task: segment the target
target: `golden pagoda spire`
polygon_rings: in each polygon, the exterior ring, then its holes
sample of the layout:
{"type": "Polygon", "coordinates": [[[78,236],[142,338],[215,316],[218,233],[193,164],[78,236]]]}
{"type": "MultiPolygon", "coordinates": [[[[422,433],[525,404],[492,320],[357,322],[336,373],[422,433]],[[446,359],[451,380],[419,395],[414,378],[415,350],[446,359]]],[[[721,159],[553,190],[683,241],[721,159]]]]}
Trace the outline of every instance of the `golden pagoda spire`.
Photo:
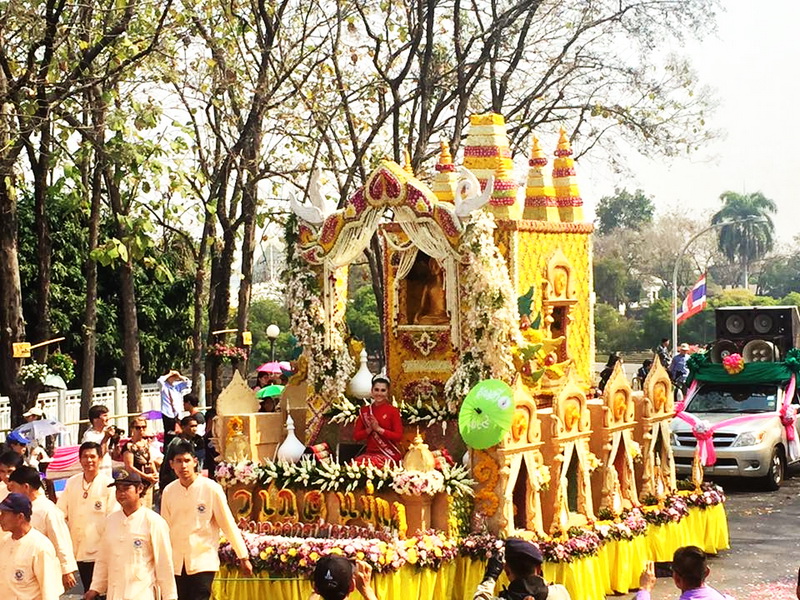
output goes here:
{"type": "Polygon", "coordinates": [[[534,136],[532,143],[529,161],[529,169],[526,187],[525,207],[523,214],[523,219],[556,222],[560,221],[553,186],[545,181],[545,168],[548,161],[539,143],[538,138],[534,136]]]}
{"type": "Polygon", "coordinates": [[[571,157],[573,151],[566,130],[562,127],[560,133],[559,141],[555,153],[554,168],[552,173],[553,183],[559,215],[562,222],[583,222],[583,204],[578,187],[574,161],[571,157]]]}
{"type": "Polygon", "coordinates": [[[441,148],[438,164],[435,167],[437,173],[433,181],[431,188],[439,201],[452,203],[454,200],[454,195],[458,178],[455,172],[455,166],[452,161],[449,145],[447,141],[443,140],[440,142],[441,148]]]}
{"type": "Polygon", "coordinates": [[[409,151],[405,149],[404,154],[405,163],[404,161],[404,169],[409,175],[414,176],[414,172],[412,167],[411,158],[409,151]]]}

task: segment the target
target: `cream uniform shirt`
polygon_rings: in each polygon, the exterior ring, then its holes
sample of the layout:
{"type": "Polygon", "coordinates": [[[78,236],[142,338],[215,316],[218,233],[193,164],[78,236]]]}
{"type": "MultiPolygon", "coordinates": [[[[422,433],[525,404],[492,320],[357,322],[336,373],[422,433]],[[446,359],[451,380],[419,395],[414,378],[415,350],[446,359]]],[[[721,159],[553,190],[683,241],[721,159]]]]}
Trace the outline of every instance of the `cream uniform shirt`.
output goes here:
{"type": "Polygon", "coordinates": [[[3,550],[2,559],[0,563],[0,590],[4,600],[58,600],[63,591],[61,569],[52,544],[46,536],[32,527],[29,532],[16,541],[5,531],[0,538],[3,550]]]}
{"type": "Polygon", "coordinates": [[[219,484],[203,476],[197,476],[194,482],[186,488],[177,480],[166,486],[162,495],[161,514],[169,525],[173,552],[175,574],[180,575],[184,566],[188,575],[203,572],[216,572],[220,565],[218,552],[221,530],[230,542],[237,557],[246,559],[249,555],[243,538],[229,507],[223,490],[219,484]]]}
{"type": "Polygon", "coordinates": [[[32,510],[31,525],[42,533],[52,542],[61,566],[61,574],[77,572],[77,565],[74,554],[72,540],[64,515],[53,502],[46,498],[40,490],[38,497],[32,501],[32,510]]]}
{"type": "Polygon", "coordinates": [[[90,589],[106,595],[108,600],[177,600],[177,591],[174,575],[168,527],[164,519],[150,509],[142,506],[128,517],[122,510],[112,512],[107,519],[106,525],[97,559],[90,589]]]}
{"type": "Polygon", "coordinates": [[[75,559],[80,562],[95,562],[108,515],[119,507],[115,497],[115,489],[107,487],[112,482],[112,478],[100,472],[91,483],[87,486],[82,473],[71,476],[67,481],[66,486],[57,502],[58,508],[64,513],[72,540],[75,559]]]}

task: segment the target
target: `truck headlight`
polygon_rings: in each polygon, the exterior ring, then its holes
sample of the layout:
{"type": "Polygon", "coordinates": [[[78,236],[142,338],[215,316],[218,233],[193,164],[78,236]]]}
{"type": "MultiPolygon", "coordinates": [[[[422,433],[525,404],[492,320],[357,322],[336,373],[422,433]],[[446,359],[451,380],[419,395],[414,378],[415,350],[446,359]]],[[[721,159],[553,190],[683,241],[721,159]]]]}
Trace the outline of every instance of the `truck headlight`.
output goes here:
{"type": "Polygon", "coordinates": [[[731,447],[742,447],[758,445],[763,441],[766,433],[765,431],[760,431],[756,432],[745,432],[739,435],[731,447]]]}

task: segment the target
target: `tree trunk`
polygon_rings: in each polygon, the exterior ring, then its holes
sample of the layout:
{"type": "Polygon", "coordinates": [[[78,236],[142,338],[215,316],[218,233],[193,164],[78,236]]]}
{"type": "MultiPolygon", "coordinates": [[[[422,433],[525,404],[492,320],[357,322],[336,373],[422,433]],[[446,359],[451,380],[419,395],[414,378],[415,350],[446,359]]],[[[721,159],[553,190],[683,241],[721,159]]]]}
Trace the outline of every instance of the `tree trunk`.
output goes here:
{"type": "Polygon", "coordinates": [[[127,403],[129,412],[138,412],[142,411],[141,398],[141,366],[139,350],[139,337],[133,264],[129,261],[122,264],[120,270],[120,290],[122,321],[124,334],[123,347],[125,354],[125,363],[126,381],[128,393],[127,403]]]}
{"type": "MultiPolygon", "coordinates": [[[[212,271],[210,285],[213,295],[210,301],[208,345],[215,343],[217,339],[211,332],[227,328],[230,311],[230,285],[231,269],[235,252],[235,233],[229,229],[223,233],[223,243],[221,251],[215,255],[212,264],[212,271]]],[[[207,375],[211,383],[212,402],[215,407],[217,397],[222,390],[221,371],[219,362],[215,360],[207,360],[207,375]]]]}
{"type": "MultiPolygon", "coordinates": [[[[237,344],[241,347],[245,347],[243,343],[243,332],[248,329],[250,304],[251,304],[253,267],[255,247],[255,237],[257,201],[257,178],[255,174],[255,161],[253,157],[257,152],[257,148],[251,148],[247,162],[249,173],[247,182],[244,186],[242,200],[242,215],[244,224],[242,246],[242,273],[238,295],[237,320],[237,344]]],[[[248,360],[239,361],[237,366],[241,375],[246,378],[248,370],[248,360]]],[[[260,144],[256,141],[252,141],[253,145],[260,144]]]]}
{"type": "Polygon", "coordinates": [[[208,243],[213,233],[214,221],[214,216],[206,211],[204,225],[197,257],[197,268],[194,286],[193,329],[192,375],[193,393],[197,394],[200,391],[194,388],[195,383],[199,381],[203,366],[203,341],[202,341],[204,297],[206,278],[206,265],[208,257],[208,243]]]}
{"type": "Polygon", "coordinates": [[[0,375],[0,389],[10,397],[12,427],[22,423],[22,415],[27,408],[25,390],[17,381],[21,360],[13,358],[12,343],[25,341],[25,324],[23,318],[18,254],[17,231],[17,206],[15,192],[12,186],[14,178],[13,170],[5,165],[0,172],[0,299],[0,375]]]}
{"type": "MultiPolygon", "coordinates": [[[[49,126],[46,124],[41,127],[42,138],[40,144],[39,158],[31,156],[31,164],[34,177],[34,221],[36,236],[37,276],[37,290],[35,323],[32,337],[37,342],[42,342],[50,339],[50,307],[52,242],[50,233],[49,218],[47,211],[47,195],[49,168],[48,150],[47,146],[49,142],[49,126]]],[[[45,362],[48,352],[47,346],[43,346],[35,351],[39,362],[45,362]]]]}

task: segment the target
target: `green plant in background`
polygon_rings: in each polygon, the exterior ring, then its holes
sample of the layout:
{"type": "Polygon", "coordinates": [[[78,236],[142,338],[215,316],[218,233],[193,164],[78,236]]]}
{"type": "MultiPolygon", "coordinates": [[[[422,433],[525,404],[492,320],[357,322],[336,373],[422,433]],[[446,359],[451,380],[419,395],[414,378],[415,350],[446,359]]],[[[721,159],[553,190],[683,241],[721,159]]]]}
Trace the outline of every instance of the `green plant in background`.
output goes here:
{"type": "Polygon", "coordinates": [[[50,355],[47,360],[47,366],[51,372],[61,377],[67,383],[74,379],[75,375],[75,360],[67,354],[57,352],[50,355]]]}

